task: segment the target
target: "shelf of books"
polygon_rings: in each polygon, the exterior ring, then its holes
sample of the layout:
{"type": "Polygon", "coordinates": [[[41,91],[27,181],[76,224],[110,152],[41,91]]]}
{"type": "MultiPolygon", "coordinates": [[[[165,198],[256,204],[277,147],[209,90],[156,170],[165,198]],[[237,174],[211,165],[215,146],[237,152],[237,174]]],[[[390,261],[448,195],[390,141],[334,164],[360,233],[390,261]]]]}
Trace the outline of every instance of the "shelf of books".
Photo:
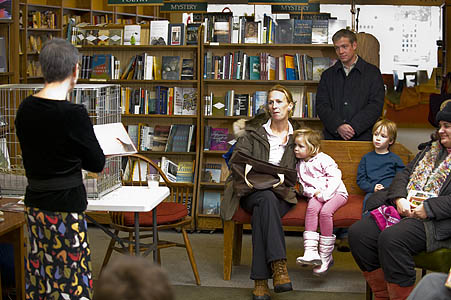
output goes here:
{"type": "MultiPolygon", "coordinates": [[[[240,119],[248,119],[263,111],[267,101],[267,90],[277,83],[289,88],[296,103],[293,118],[303,120],[308,126],[319,129],[323,127],[316,114],[315,107],[316,89],[322,72],[335,62],[336,55],[333,45],[327,43],[327,32],[320,42],[312,44],[312,36],[308,41],[294,35],[293,27],[298,20],[278,20],[278,26],[273,26],[254,22],[249,18],[212,17],[230,26],[217,26],[213,23],[209,24],[211,15],[206,15],[204,24],[207,28],[203,37],[204,43],[201,48],[201,89],[202,93],[201,122],[201,148],[199,158],[200,178],[198,186],[197,230],[213,230],[223,228],[219,213],[219,206],[224,194],[224,184],[229,172],[228,168],[223,157],[235,142],[233,131],[233,123],[240,119]],[[270,26],[271,30],[263,29],[270,26]],[[234,28],[240,28],[236,33],[234,28]],[[238,26],[231,26],[235,22],[238,26]]],[[[266,19],[263,23],[269,24],[270,20],[266,19]]]]}
{"type": "Polygon", "coordinates": [[[199,111],[200,103],[199,60],[200,46],[186,35],[184,26],[172,26],[168,21],[153,21],[149,24],[133,25],[111,25],[101,28],[90,26],[74,29],[72,42],[77,46],[82,54],[80,83],[104,82],[121,84],[121,95],[122,121],[140,154],[144,155],[154,160],[159,164],[170,180],[192,183],[191,203],[189,203],[189,214],[194,217],[191,229],[195,228],[194,208],[196,204],[198,170],[197,166],[198,160],[200,133],[200,124],[199,111]]]}

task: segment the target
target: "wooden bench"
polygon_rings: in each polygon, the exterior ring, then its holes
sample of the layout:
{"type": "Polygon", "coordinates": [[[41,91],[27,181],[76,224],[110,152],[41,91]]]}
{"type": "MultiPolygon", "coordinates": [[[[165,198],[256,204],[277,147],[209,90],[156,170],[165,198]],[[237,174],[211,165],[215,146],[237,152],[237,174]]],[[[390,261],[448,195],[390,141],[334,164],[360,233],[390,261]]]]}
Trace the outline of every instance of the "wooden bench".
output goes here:
{"type": "MultiPolygon", "coordinates": [[[[364,193],[357,185],[356,180],[358,165],[363,155],[373,150],[372,142],[354,141],[322,141],[322,151],[332,157],[336,162],[342,172],[342,178],[349,194],[348,203],[339,209],[334,215],[334,227],[346,228],[350,226],[361,218],[364,193]]],[[[243,225],[251,223],[251,215],[239,207],[230,221],[224,221],[223,225],[224,235],[224,280],[231,280],[232,265],[239,265],[241,258],[242,237],[243,225]]],[[[300,200],[297,205],[286,214],[282,219],[282,223],[286,230],[293,226],[298,229],[304,227],[305,215],[307,204],[305,200],[300,200]]],[[[413,159],[413,154],[401,144],[397,143],[391,147],[391,151],[399,155],[405,164],[413,159]]]]}

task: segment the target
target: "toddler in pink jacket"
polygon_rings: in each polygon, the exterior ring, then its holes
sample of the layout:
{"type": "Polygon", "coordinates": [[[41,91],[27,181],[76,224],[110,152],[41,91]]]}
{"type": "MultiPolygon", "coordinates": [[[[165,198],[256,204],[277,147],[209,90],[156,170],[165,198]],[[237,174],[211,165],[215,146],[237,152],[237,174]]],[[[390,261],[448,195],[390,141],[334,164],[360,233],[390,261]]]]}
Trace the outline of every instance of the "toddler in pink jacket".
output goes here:
{"type": "Polygon", "coordinates": [[[304,196],[308,197],[308,202],[305,220],[305,230],[303,234],[304,244],[304,256],[297,258],[297,263],[303,265],[314,265],[313,274],[317,276],[325,275],[329,269],[333,264],[333,259],[332,254],[336,238],[333,234],[333,215],[337,209],[344,205],[347,201],[348,195],[346,188],[342,180],[342,175],[340,170],[334,160],[328,155],[320,151],[321,141],[321,136],[320,132],[309,128],[303,128],[294,132],[293,134],[295,145],[294,151],[295,155],[298,160],[297,167],[298,182],[302,185],[304,196]],[[321,234],[317,233],[318,220],[321,234]]]}

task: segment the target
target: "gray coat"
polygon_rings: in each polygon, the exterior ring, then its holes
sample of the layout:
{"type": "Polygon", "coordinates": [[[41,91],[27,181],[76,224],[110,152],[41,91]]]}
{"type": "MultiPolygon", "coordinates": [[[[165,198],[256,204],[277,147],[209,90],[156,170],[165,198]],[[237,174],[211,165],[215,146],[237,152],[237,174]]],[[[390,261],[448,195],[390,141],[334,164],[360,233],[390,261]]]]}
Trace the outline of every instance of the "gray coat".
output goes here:
{"type": "MultiPolygon", "coordinates": [[[[250,120],[246,121],[242,120],[235,122],[234,126],[237,143],[234,149],[230,162],[231,164],[233,162],[234,156],[237,151],[241,151],[258,159],[268,161],[269,159],[269,150],[270,148],[266,132],[262,125],[268,121],[269,115],[265,114],[261,114],[250,120]]],[[[239,205],[239,198],[235,195],[233,187],[233,179],[231,173],[227,179],[225,185],[224,197],[221,203],[220,211],[222,219],[227,220],[231,219],[239,205]]],[[[286,149],[280,163],[280,166],[295,169],[297,160],[294,154],[294,145],[292,135],[290,135],[286,149]]],[[[297,203],[295,190],[293,189],[292,193],[284,200],[293,204],[297,203]]],[[[294,130],[300,128],[303,124],[290,120],[294,130]]]]}

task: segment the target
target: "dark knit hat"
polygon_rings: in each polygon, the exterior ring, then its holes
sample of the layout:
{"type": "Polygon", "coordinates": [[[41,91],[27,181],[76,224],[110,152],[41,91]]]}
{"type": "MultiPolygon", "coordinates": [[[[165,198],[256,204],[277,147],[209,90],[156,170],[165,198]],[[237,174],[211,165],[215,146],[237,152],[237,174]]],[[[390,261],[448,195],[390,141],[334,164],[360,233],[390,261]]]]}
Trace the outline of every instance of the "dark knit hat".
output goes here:
{"type": "Polygon", "coordinates": [[[436,116],[436,121],[438,125],[439,121],[444,121],[451,122],[451,101],[447,100],[449,101],[446,101],[445,106],[438,112],[436,116]]]}

